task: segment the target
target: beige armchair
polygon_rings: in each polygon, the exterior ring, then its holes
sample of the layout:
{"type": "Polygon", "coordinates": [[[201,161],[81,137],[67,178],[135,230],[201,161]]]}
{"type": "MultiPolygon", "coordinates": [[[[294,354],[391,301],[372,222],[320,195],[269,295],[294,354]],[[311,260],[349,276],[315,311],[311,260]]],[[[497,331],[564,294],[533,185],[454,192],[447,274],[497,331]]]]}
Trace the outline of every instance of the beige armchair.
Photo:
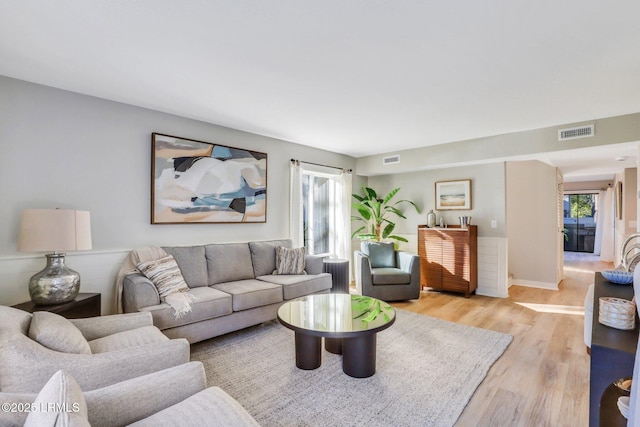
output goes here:
{"type": "Polygon", "coordinates": [[[62,370],[72,374],[85,392],[182,364],[190,360],[190,347],[185,339],[170,340],[152,325],[152,319],[150,313],[137,313],[82,319],[68,320],[52,313],[44,312],[29,313],[10,307],[0,305],[0,392],[34,393],[39,391],[55,372],[62,370]]]}
{"type": "Polygon", "coordinates": [[[385,301],[395,301],[415,299],[420,299],[420,260],[418,256],[407,252],[396,251],[392,243],[362,242],[361,251],[354,252],[356,286],[358,293],[385,301]]]}
{"type": "MultiPolygon", "coordinates": [[[[69,425],[89,425],[93,427],[107,427],[131,425],[138,427],[151,426],[155,427],[170,426],[196,426],[255,427],[259,425],[239,403],[218,387],[206,388],[206,376],[201,362],[190,362],[151,374],[131,379],[102,388],[87,392],[78,387],[73,377],[62,371],[57,371],[38,394],[0,393],[0,402],[14,404],[16,408],[23,408],[36,402],[51,404],[50,408],[67,407],[73,410],[56,414],[55,412],[29,415],[27,411],[0,412],[0,425],[8,427],[23,426],[27,420],[37,426],[50,425],[47,418],[65,418],[69,425]]],[[[37,409],[39,405],[28,407],[37,409]]]]}

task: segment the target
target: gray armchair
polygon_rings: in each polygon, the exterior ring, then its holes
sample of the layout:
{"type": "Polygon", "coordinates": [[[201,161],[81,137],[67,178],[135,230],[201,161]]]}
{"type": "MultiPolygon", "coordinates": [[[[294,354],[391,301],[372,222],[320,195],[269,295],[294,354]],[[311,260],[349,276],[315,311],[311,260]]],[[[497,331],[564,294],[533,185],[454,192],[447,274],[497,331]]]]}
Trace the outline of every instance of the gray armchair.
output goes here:
{"type": "Polygon", "coordinates": [[[418,256],[407,252],[396,251],[392,243],[362,242],[361,250],[353,252],[356,269],[355,276],[358,293],[385,301],[395,301],[415,299],[420,299],[420,260],[418,256]]]}
{"type": "MultiPolygon", "coordinates": [[[[190,362],[154,373],[121,382],[91,391],[83,391],[80,387],[74,386],[75,379],[67,373],[56,372],[38,394],[34,393],[22,394],[0,392],[0,402],[23,406],[38,402],[61,405],[66,401],[78,406],[75,412],[60,415],[73,418],[71,425],[89,425],[93,427],[108,427],[132,425],[137,427],[150,426],[156,427],[167,426],[196,426],[255,427],[259,425],[248,412],[234,399],[218,387],[206,388],[206,376],[201,362],[190,362]],[[48,393],[47,388],[56,390],[57,382],[64,374],[66,385],[61,392],[48,393]]],[[[29,415],[27,411],[1,411],[0,416],[0,425],[10,427],[23,426],[29,415]]],[[[39,416],[38,425],[44,425],[42,418],[52,415],[55,419],[55,414],[33,414],[39,416]]]]}
{"type": "Polygon", "coordinates": [[[150,313],[138,313],[69,320],[47,312],[30,313],[6,306],[0,306],[0,392],[34,393],[39,391],[55,372],[62,369],[72,375],[84,390],[88,391],[185,363],[190,360],[190,347],[185,339],[170,340],[152,325],[152,319],[150,313]]]}

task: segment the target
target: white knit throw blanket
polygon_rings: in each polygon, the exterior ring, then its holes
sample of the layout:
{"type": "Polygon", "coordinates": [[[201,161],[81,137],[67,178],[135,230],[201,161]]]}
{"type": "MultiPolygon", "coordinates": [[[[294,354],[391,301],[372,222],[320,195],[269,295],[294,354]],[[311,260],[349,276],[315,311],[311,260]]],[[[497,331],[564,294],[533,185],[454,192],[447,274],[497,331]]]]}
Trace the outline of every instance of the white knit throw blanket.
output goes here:
{"type": "MultiPolygon", "coordinates": [[[[124,278],[129,274],[140,273],[136,266],[140,263],[162,258],[168,255],[162,248],[153,246],[133,249],[124,261],[117,275],[115,288],[116,309],[118,313],[123,313],[122,295],[124,278]]],[[[174,309],[174,315],[176,319],[181,317],[192,310],[192,302],[197,299],[189,292],[176,292],[160,298],[174,309]]]]}

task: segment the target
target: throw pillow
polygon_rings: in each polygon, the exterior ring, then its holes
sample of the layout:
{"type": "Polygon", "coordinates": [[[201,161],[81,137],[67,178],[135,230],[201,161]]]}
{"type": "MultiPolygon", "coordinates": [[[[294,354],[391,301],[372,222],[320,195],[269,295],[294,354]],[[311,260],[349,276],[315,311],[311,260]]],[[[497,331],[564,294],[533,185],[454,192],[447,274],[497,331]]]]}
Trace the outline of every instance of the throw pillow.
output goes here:
{"type": "Polygon", "coordinates": [[[41,427],[45,426],[66,427],[81,427],[90,426],[88,419],[87,405],[82,391],[79,385],[69,374],[61,370],[55,373],[44,386],[37,396],[26,419],[24,427],[41,427]]]}
{"type": "Polygon", "coordinates": [[[276,270],[272,273],[278,275],[299,275],[306,274],[305,270],[305,259],[306,251],[304,247],[291,249],[283,246],[278,246],[275,248],[276,254],[276,270]]]}
{"type": "Polygon", "coordinates": [[[52,350],[65,353],[87,354],[91,354],[91,350],[88,342],[77,327],[67,319],[57,314],[44,311],[38,311],[33,314],[28,334],[31,339],[52,350]]]}
{"type": "Polygon", "coordinates": [[[187,292],[189,289],[175,260],[170,254],[165,257],[137,264],[138,270],[152,282],[158,290],[160,298],[163,299],[167,296],[179,292],[187,292]]]}
{"type": "Polygon", "coordinates": [[[395,252],[394,243],[372,242],[366,241],[361,244],[362,252],[369,257],[370,263],[372,268],[396,268],[395,252]]]}

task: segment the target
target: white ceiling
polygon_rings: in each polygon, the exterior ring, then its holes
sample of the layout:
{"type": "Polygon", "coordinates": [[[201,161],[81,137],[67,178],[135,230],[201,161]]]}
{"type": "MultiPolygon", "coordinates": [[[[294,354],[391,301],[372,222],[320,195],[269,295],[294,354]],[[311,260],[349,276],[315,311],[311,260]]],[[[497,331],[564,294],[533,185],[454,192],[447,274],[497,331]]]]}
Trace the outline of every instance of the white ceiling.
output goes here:
{"type": "Polygon", "coordinates": [[[0,74],[51,86],[175,114],[358,157],[373,154],[640,112],[640,0],[453,1],[399,0],[55,0],[0,0],[0,74]]]}

